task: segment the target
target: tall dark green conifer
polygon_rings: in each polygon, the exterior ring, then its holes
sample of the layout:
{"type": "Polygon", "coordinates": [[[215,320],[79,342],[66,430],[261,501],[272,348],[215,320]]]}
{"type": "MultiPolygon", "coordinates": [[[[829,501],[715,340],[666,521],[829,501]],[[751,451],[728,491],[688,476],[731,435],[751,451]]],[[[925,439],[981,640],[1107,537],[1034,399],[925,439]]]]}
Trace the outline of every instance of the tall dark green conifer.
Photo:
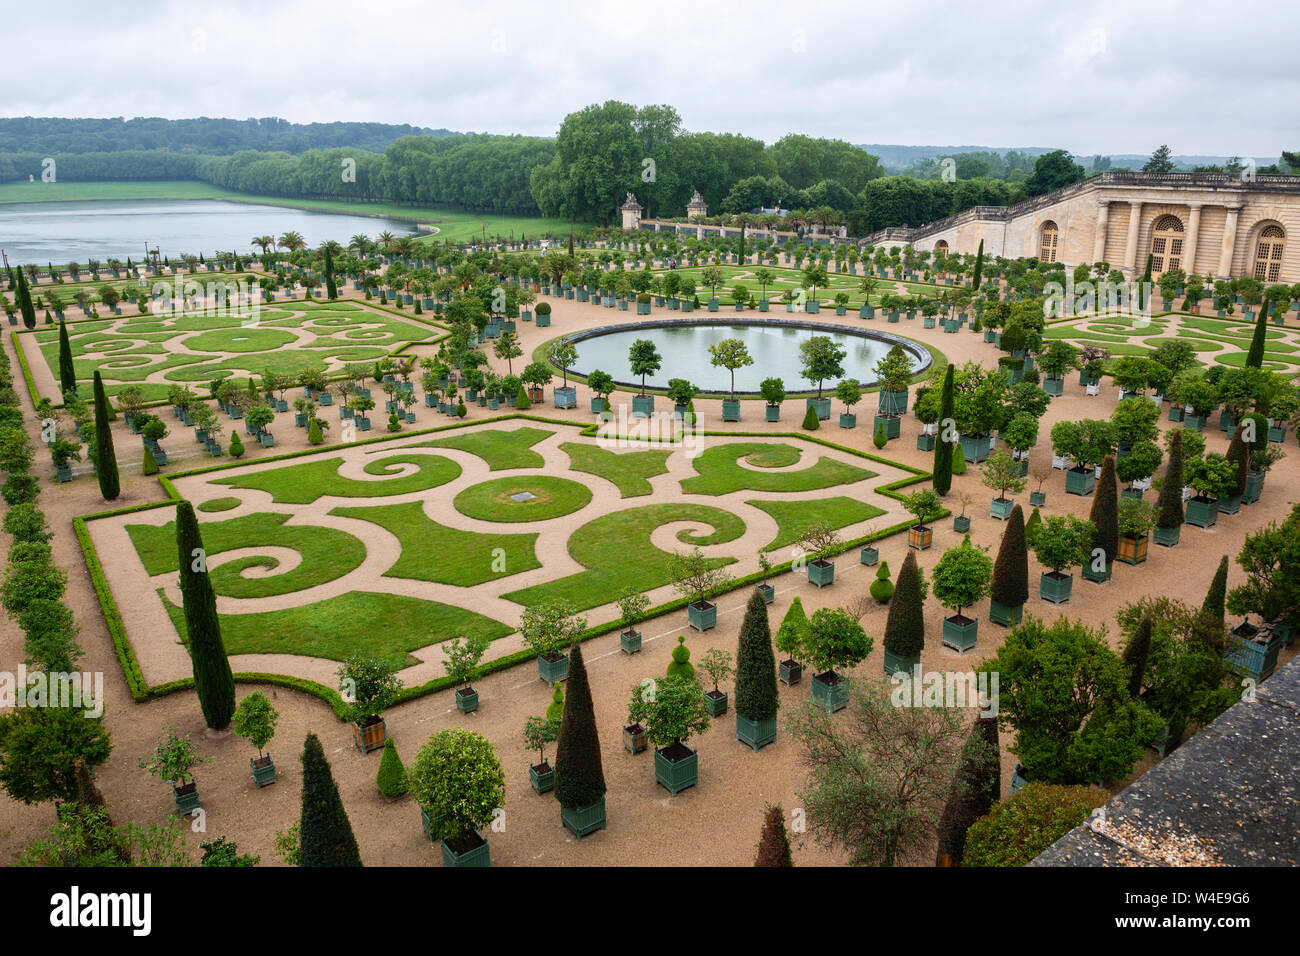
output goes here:
{"type": "Polygon", "coordinates": [[[766,603],[755,589],[747,606],[739,637],[735,686],[736,714],[752,721],[766,720],[775,716],[778,704],[777,671],[766,603]]]}
{"type": "Polygon", "coordinates": [[[1150,286],[1152,281],[1153,261],[1153,255],[1149,253],[1146,261],[1146,265],[1140,283],[1138,291],[1138,301],[1139,309],[1146,309],[1150,301],[1150,286]]]}
{"type": "Polygon", "coordinates": [[[606,788],[593,703],[580,646],[576,644],[571,648],[566,698],[557,746],[555,794],[562,806],[571,810],[591,807],[603,798],[606,788]]]}
{"type": "Polygon", "coordinates": [[[193,507],[186,499],[177,504],[176,522],[181,591],[196,690],[205,720],[212,729],[223,729],[229,724],[235,709],[235,691],[233,677],[221,634],[214,593],[206,567],[206,556],[193,507]]]}
{"type": "Polygon", "coordinates": [[[1131,698],[1138,699],[1142,688],[1151,645],[1153,625],[1150,617],[1144,614],[1133,637],[1123,650],[1123,661],[1129,672],[1128,691],[1131,698]]]}
{"type": "Polygon", "coordinates": [[[1162,529],[1171,529],[1180,527],[1184,521],[1184,511],[1182,497],[1183,481],[1183,455],[1181,433],[1175,429],[1170,439],[1167,463],[1158,501],[1156,525],[1162,529]]]}
{"type": "Polygon", "coordinates": [[[982,276],[984,256],[984,242],[982,238],[979,244],[973,272],[972,291],[978,291],[982,282],[982,276]]]}
{"type": "Polygon", "coordinates": [[[1099,548],[1104,551],[1107,569],[1113,564],[1118,550],[1118,490],[1116,478],[1114,457],[1108,454],[1103,462],[1101,475],[1096,484],[1094,499],[1089,519],[1094,525],[1092,544],[1094,550],[1099,548]]]}
{"type": "Polygon", "coordinates": [[[944,808],[939,825],[936,865],[945,866],[960,864],[963,858],[967,831],[974,822],[988,813],[1000,796],[1000,763],[998,739],[997,717],[980,714],[972,727],[963,748],[953,787],[944,808]]]}
{"type": "Polygon", "coordinates": [[[26,276],[21,267],[18,267],[18,280],[17,301],[24,325],[28,330],[35,329],[37,322],[36,316],[26,276]]]}
{"type": "Polygon", "coordinates": [[[1234,482],[1229,497],[1239,497],[1245,493],[1249,470],[1249,454],[1247,446],[1242,437],[1244,426],[1240,422],[1234,429],[1225,457],[1235,466],[1234,482]]]}
{"type": "Polygon", "coordinates": [[[1262,368],[1266,341],[1267,322],[1270,304],[1270,300],[1266,299],[1262,302],[1256,322],[1251,343],[1244,363],[1246,367],[1262,368]]]}
{"type": "Polygon", "coordinates": [[[755,867],[788,867],[793,866],[791,850],[782,810],[780,806],[769,806],[766,812],[755,867]]]}
{"type": "Polygon", "coordinates": [[[75,392],[77,386],[75,369],[72,356],[66,321],[59,321],[59,369],[61,393],[75,392]]]}
{"type": "Polygon", "coordinates": [[[915,551],[909,549],[902,565],[890,604],[884,635],[884,648],[893,654],[907,659],[920,653],[923,647],[925,629],[923,588],[920,573],[915,561],[915,551]]]}
{"type": "Polygon", "coordinates": [[[1229,564],[1229,557],[1225,554],[1222,558],[1199,613],[1205,615],[1220,625],[1224,625],[1226,618],[1226,607],[1227,579],[1229,564]]]}
{"type": "Polygon", "coordinates": [[[1023,510],[1017,503],[1013,508],[1004,531],[994,566],[991,595],[992,600],[1007,608],[1023,607],[1029,598],[1028,581],[1028,559],[1023,510]]]}
{"type": "Polygon", "coordinates": [[[329,764],[318,737],[313,733],[308,733],[302,755],[303,773],[300,836],[299,867],[362,867],[358,846],[329,764]]]}
{"type": "Polygon", "coordinates": [[[334,269],[331,249],[327,245],[325,249],[324,264],[324,272],[328,300],[334,300],[338,298],[337,285],[334,275],[334,269]]]}
{"type": "Polygon", "coordinates": [[[103,386],[100,372],[96,369],[93,380],[93,398],[95,413],[96,455],[96,472],[102,496],[107,500],[115,500],[120,492],[120,482],[109,419],[111,408],[103,386]]]}
{"type": "Polygon", "coordinates": [[[951,487],[954,450],[954,444],[948,438],[949,423],[953,421],[954,411],[954,366],[950,364],[946,369],[941,396],[941,407],[938,425],[939,431],[934,449],[933,486],[936,492],[945,496],[951,487]]]}

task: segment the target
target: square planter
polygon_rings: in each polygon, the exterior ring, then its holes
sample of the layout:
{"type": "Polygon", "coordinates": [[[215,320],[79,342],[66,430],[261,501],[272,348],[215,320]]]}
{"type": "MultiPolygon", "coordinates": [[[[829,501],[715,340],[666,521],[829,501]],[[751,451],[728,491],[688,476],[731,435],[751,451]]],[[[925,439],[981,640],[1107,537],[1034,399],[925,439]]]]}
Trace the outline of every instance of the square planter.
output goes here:
{"type": "Polygon", "coordinates": [[[1029,496],[1031,506],[1035,506],[1040,507],[1046,504],[1047,492],[1031,492],[1029,496]]]}
{"type": "Polygon", "coordinates": [[[201,808],[200,799],[195,780],[178,787],[173,784],[174,800],[178,811],[182,816],[191,814],[201,808]]]}
{"type": "Polygon", "coordinates": [[[716,626],[717,616],[717,607],[715,603],[708,601],[699,601],[688,604],[688,621],[691,627],[702,633],[716,626]]]}
{"type": "Polygon", "coordinates": [[[1071,599],[1073,576],[1065,573],[1057,576],[1056,572],[1043,572],[1040,579],[1040,597],[1055,604],[1065,603],[1071,599]]]}
{"type": "Polygon", "coordinates": [[[605,829],[607,824],[606,819],[605,797],[603,795],[598,802],[584,808],[572,808],[561,806],[561,816],[562,824],[572,832],[579,840],[597,831],[605,829]]]}
{"type": "Polygon", "coordinates": [[[873,546],[866,546],[861,549],[860,556],[860,564],[867,566],[876,566],[879,561],[879,552],[877,548],[873,546]]]}
{"type": "Polygon", "coordinates": [[[954,516],[953,523],[953,529],[961,534],[970,531],[971,519],[969,516],[954,516]]]}
{"type": "Polygon", "coordinates": [[[1219,508],[1219,501],[1215,499],[1207,499],[1197,495],[1187,501],[1186,506],[1185,522],[1203,528],[1208,528],[1216,525],[1219,508]]]}
{"type": "Polygon", "coordinates": [[[925,550],[932,546],[933,529],[928,527],[914,527],[909,528],[908,537],[908,542],[909,546],[918,550],[925,550]]]}
{"type": "Polygon", "coordinates": [[[878,414],[873,417],[873,437],[877,430],[883,430],[888,439],[895,439],[900,437],[901,433],[901,418],[894,416],[886,416],[878,414]]]}
{"type": "Polygon", "coordinates": [[[1113,561],[1106,564],[1104,568],[1099,571],[1094,569],[1092,559],[1090,559],[1082,566],[1081,575],[1084,579],[1093,583],[1102,584],[1111,580],[1113,569],[1113,561]]]}
{"type": "Polygon", "coordinates": [[[466,714],[478,710],[478,693],[472,688],[458,688],[455,692],[455,703],[459,713],[466,714]]]}
{"type": "Polygon", "coordinates": [[[800,682],[802,673],[802,664],[793,660],[786,660],[779,663],[779,677],[780,681],[788,686],[792,686],[800,682]]]}
{"type": "Polygon", "coordinates": [[[1166,547],[1173,547],[1179,543],[1181,526],[1174,526],[1176,527],[1166,529],[1157,527],[1152,531],[1152,537],[1156,544],[1166,547]]]}
{"type": "Polygon", "coordinates": [[[445,840],[439,840],[444,867],[463,868],[477,868],[490,867],[490,858],[488,842],[480,834],[476,834],[479,842],[477,846],[459,852],[451,847],[445,840]]]}
{"type": "Polygon", "coordinates": [[[754,752],[775,741],[777,732],[777,719],[775,715],[762,720],[751,720],[737,713],[736,718],[736,739],[749,746],[754,752]]]}
{"type": "Polygon", "coordinates": [[[250,758],[250,767],[255,784],[260,788],[276,782],[276,771],[271,756],[268,754],[260,758],[250,758]]]}
{"type": "Polygon", "coordinates": [[[1257,681],[1262,681],[1271,675],[1276,668],[1278,655],[1284,643],[1284,638],[1275,634],[1267,643],[1254,639],[1259,630],[1254,625],[1244,622],[1232,629],[1233,639],[1229,641],[1227,656],[1229,663],[1257,681]]]}
{"type": "Polygon", "coordinates": [[[936,443],[936,439],[934,435],[922,433],[917,436],[916,443],[917,449],[925,452],[933,451],[936,443]]]}
{"type": "Polygon", "coordinates": [[[620,632],[620,647],[623,652],[629,654],[633,654],[642,650],[642,636],[640,632],[633,629],[620,632]]]}
{"type": "Polygon", "coordinates": [[[833,671],[829,671],[824,675],[813,674],[811,682],[811,702],[824,706],[830,714],[847,707],[849,694],[847,681],[841,679],[833,671]]]}
{"type": "Polygon", "coordinates": [[[1120,536],[1118,540],[1118,548],[1116,556],[1116,560],[1132,565],[1136,565],[1146,562],[1148,554],[1149,536],[1145,534],[1135,538],[1120,536]]]}
{"type": "Polygon", "coordinates": [[[1237,495],[1230,495],[1218,500],[1218,513],[1228,515],[1234,515],[1239,513],[1242,505],[1242,497],[1237,495]]]}
{"type": "Polygon", "coordinates": [[[1003,605],[996,601],[990,601],[990,620],[995,623],[1009,627],[1020,623],[1023,618],[1023,605],[1011,607],[1003,605]]]}
{"type": "Polygon", "coordinates": [[[353,722],[354,744],[364,753],[368,753],[378,749],[382,749],[386,740],[386,728],[385,721],[381,718],[371,724],[363,725],[359,722],[353,722]]]}
{"type": "Polygon", "coordinates": [[[640,723],[623,726],[623,748],[634,755],[646,750],[648,746],[645,728],[640,723]]]}
{"type": "Polygon", "coordinates": [[[1042,382],[1042,387],[1045,392],[1052,396],[1059,396],[1063,394],[1064,379],[1059,378],[1045,377],[1042,382]]]}
{"type": "Polygon", "coordinates": [[[555,770],[548,762],[536,765],[530,765],[529,771],[530,783],[537,794],[541,795],[553,790],[555,782],[555,770]]]}
{"type": "Polygon", "coordinates": [[[1243,504],[1249,505],[1258,501],[1262,493],[1262,489],[1264,482],[1264,475],[1261,471],[1248,473],[1245,490],[1241,500],[1243,504]]]}
{"type": "Polygon", "coordinates": [[[1075,495],[1086,496],[1093,492],[1096,482],[1095,469],[1084,469],[1072,468],[1066,471],[1066,493],[1075,495]]]}
{"type": "Polygon", "coordinates": [[[1009,498],[1003,499],[995,499],[991,500],[990,516],[1003,520],[1008,519],[1014,507],[1014,500],[1009,498]]]}
{"type": "Polygon", "coordinates": [[[809,583],[821,588],[832,584],[834,580],[835,565],[832,561],[824,560],[817,560],[807,563],[807,575],[809,583]]]}
{"type": "Polygon", "coordinates": [[[920,662],[920,653],[909,655],[900,655],[886,648],[884,652],[884,672],[886,676],[892,676],[899,673],[910,675],[914,673],[914,669],[920,662]]]}
{"type": "Polygon", "coordinates": [[[720,717],[726,713],[728,706],[728,694],[719,690],[709,690],[704,693],[705,708],[712,717],[720,717]]]}
{"type": "Polygon", "coordinates": [[[944,617],[942,629],[941,640],[944,645],[961,652],[974,648],[977,642],[978,620],[974,618],[954,617],[944,617]]]}
{"type": "Polygon", "coordinates": [[[682,746],[688,753],[675,760],[669,759],[664,753],[667,748],[655,748],[655,775],[656,783],[663,786],[674,796],[683,790],[698,784],[698,751],[682,746]]]}
{"type": "Polygon", "coordinates": [[[566,409],[577,408],[576,387],[558,387],[553,389],[553,400],[555,408],[566,409]]]}
{"type": "Polygon", "coordinates": [[[820,399],[810,398],[806,400],[806,407],[810,407],[815,409],[819,421],[824,421],[829,419],[830,415],[830,408],[831,400],[828,398],[820,399]]]}
{"type": "Polygon", "coordinates": [[[725,422],[740,422],[740,400],[735,400],[727,399],[722,401],[722,420],[725,422]]]}
{"type": "Polygon", "coordinates": [[[1175,405],[1171,405],[1168,412],[1168,420],[1172,422],[1183,422],[1186,414],[1185,409],[1181,406],[1175,405]]]}
{"type": "Polygon", "coordinates": [[[637,395],[632,398],[633,408],[633,415],[637,415],[648,416],[653,414],[654,399],[654,395],[637,395]]]}
{"type": "Polygon", "coordinates": [[[762,598],[765,604],[770,605],[774,602],[775,592],[774,587],[770,584],[757,584],[756,589],[762,598]]]}
{"type": "Polygon", "coordinates": [[[539,678],[552,686],[558,681],[567,679],[569,660],[568,654],[561,654],[550,660],[545,656],[539,655],[537,659],[539,678]]]}
{"type": "Polygon", "coordinates": [[[771,404],[765,406],[765,421],[770,422],[779,422],[780,418],[780,405],[769,405],[771,404]]]}
{"type": "Polygon", "coordinates": [[[882,389],[878,394],[878,413],[890,415],[901,415],[907,412],[909,393],[905,391],[892,392],[882,389]]]}
{"type": "Polygon", "coordinates": [[[989,457],[993,437],[987,435],[983,436],[970,436],[962,435],[960,441],[963,453],[968,464],[977,464],[983,462],[989,457]]]}

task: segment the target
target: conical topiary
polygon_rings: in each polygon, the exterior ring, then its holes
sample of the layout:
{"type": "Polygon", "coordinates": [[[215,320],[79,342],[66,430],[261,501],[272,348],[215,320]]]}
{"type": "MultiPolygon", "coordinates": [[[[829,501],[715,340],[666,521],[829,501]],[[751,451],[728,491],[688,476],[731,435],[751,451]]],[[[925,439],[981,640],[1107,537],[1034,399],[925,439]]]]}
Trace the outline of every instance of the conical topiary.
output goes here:
{"type": "Polygon", "coordinates": [[[1240,422],[1234,430],[1225,456],[1229,462],[1233,464],[1235,469],[1233,482],[1228,497],[1240,497],[1245,493],[1247,480],[1249,472],[1249,459],[1248,448],[1242,437],[1244,427],[1240,422]]]}
{"type": "Polygon", "coordinates": [[[954,414],[954,368],[950,363],[946,369],[941,396],[941,406],[939,422],[941,440],[935,443],[932,483],[935,491],[941,495],[946,495],[950,489],[955,463],[955,451],[953,443],[943,440],[942,436],[954,414]]]}
{"type": "Polygon", "coordinates": [[[690,651],[685,644],[685,635],[678,637],[678,644],[671,652],[672,659],[667,668],[666,676],[675,677],[690,678],[694,676],[694,667],[690,662],[690,651]]]}
{"type": "Polygon", "coordinates": [[[393,737],[388,737],[385,742],[377,776],[377,786],[382,795],[390,799],[400,797],[408,793],[409,785],[406,770],[398,754],[393,737]]]}
{"type": "Polygon", "coordinates": [[[974,822],[989,813],[1000,794],[1000,764],[998,742],[997,717],[981,714],[976,720],[966,740],[953,786],[940,819],[936,865],[947,866],[962,863],[967,831],[974,822]]]}
{"type": "Polygon", "coordinates": [[[766,812],[755,863],[755,867],[786,867],[793,866],[792,855],[781,806],[769,806],[766,812]]]}
{"type": "Polygon", "coordinates": [[[878,566],[875,577],[869,587],[869,592],[874,600],[882,604],[888,603],[895,592],[895,587],[891,579],[891,573],[887,561],[882,561],[878,566]]]}
{"type": "Polygon", "coordinates": [[[1021,607],[1028,601],[1028,553],[1025,523],[1021,506],[1017,503],[1013,508],[1004,531],[994,568],[990,598],[1007,609],[1021,607]]]}
{"type": "Polygon", "coordinates": [[[319,420],[313,417],[309,425],[308,432],[308,440],[310,445],[320,445],[323,441],[323,437],[320,425],[319,420]]]}
{"type": "Polygon", "coordinates": [[[1132,638],[1125,647],[1123,653],[1123,661],[1129,672],[1128,692],[1133,699],[1138,699],[1143,685],[1147,663],[1151,647],[1153,625],[1150,617],[1144,614],[1132,638]]]}
{"type": "Polygon", "coordinates": [[[1267,319],[1269,311],[1270,301],[1265,299],[1262,303],[1256,322],[1247,356],[1244,363],[1245,367],[1261,368],[1265,351],[1266,341],[1267,319]]]}
{"type": "Polygon", "coordinates": [[[233,677],[222,638],[215,597],[206,566],[207,554],[202,541],[193,507],[186,499],[177,503],[176,534],[180,572],[180,583],[187,638],[196,690],[205,721],[213,729],[223,729],[229,724],[235,709],[235,690],[233,677]]]}
{"type": "Polygon", "coordinates": [[[959,442],[953,444],[952,463],[952,475],[956,476],[965,474],[967,468],[967,464],[963,449],[959,442]]]}
{"type": "Polygon", "coordinates": [[[885,649],[900,657],[911,658],[920,653],[923,647],[925,630],[924,611],[924,585],[913,551],[909,549],[899,573],[898,582],[886,621],[884,640],[885,649]]]}
{"type": "Polygon", "coordinates": [[[786,654],[791,661],[796,661],[801,653],[809,631],[809,624],[800,596],[795,596],[778,629],[775,641],[777,649],[786,654]]]}
{"type": "Polygon", "coordinates": [[[120,480],[109,422],[112,409],[105,392],[99,371],[95,370],[93,381],[93,397],[95,412],[95,427],[96,443],[95,454],[96,472],[101,494],[107,500],[115,500],[120,493],[120,480]]]}
{"type": "Polygon", "coordinates": [[[358,867],[362,865],[357,844],[328,761],[318,738],[314,733],[308,733],[302,755],[303,771],[302,802],[300,829],[299,867],[358,867]]]}
{"type": "Polygon", "coordinates": [[[1221,625],[1225,623],[1226,607],[1226,586],[1229,563],[1228,555],[1223,555],[1200,611],[1201,615],[1206,615],[1221,625]]]}
{"type": "Polygon", "coordinates": [[[777,674],[768,617],[767,605],[760,594],[754,592],[751,596],[740,631],[735,682],[735,705],[737,714],[751,721],[767,720],[775,716],[778,703],[777,674]]]}
{"type": "Polygon", "coordinates": [[[547,707],[545,715],[548,720],[561,720],[563,717],[565,701],[563,689],[561,683],[557,681],[554,686],[551,703],[547,707]]]}
{"type": "Polygon", "coordinates": [[[527,410],[532,406],[526,389],[521,385],[516,396],[515,404],[517,410],[527,410]]]}
{"type": "Polygon", "coordinates": [[[1182,445],[1182,433],[1180,429],[1174,429],[1171,434],[1166,468],[1159,495],[1156,527],[1163,529],[1179,528],[1184,523],[1184,509],[1182,495],[1184,483],[1184,459],[1182,445]]]}
{"type": "Polygon", "coordinates": [[[158,474],[159,467],[151,449],[146,445],[144,449],[143,466],[143,473],[145,476],[158,474]]]}
{"type": "Polygon", "coordinates": [[[557,745],[555,794],[562,806],[571,809],[584,809],[603,799],[606,789],[594,710],[580,645],[575,644],[570,652],[568,680],[568,698],[566,702],[557,745]]]}
{"type": "Polygon", "coordinates": [[[820,429],[819,420],[815,406],[808,405],[802,424],[802,428],[810,431],[820,429]]]}

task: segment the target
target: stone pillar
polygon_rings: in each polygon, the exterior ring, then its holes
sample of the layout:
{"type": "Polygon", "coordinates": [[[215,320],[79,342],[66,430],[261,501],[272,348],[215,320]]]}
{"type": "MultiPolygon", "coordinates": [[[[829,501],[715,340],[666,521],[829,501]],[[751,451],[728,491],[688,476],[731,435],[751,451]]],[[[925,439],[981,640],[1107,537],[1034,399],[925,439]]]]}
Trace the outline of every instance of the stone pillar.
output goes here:
{"type": "Polygon", "coordinates": [[[1195,274],[1196,264],[1196,256],[1202,203],[1189,203],[1189,218],[1187,228],[1185,244],[1181,261],[1185,272],[1189,275],[1195,274]]]}
{"type": "Polygon", "coordinates": [[[1129,201],[1130,215],[1123,261],[1121,267],[1135,272],[1139,269],[1136,263],[1137,251],[1137,242],[1143,203],[1139,201],[1129,201]]]}
{"type": "Polygon", "coordinates": [[[1235,244],[1239,215],[1242,204],[1227,205],[1227,217],[1224,231],[1217,276],[1219,278],[1229,278],[1235,244]]]}
{"type": "Polygon", "coordinates": [[[1109,215],[1109,200],[1099,200],[1094,237],[1092,263],[1104,261],[1109,215]]]}

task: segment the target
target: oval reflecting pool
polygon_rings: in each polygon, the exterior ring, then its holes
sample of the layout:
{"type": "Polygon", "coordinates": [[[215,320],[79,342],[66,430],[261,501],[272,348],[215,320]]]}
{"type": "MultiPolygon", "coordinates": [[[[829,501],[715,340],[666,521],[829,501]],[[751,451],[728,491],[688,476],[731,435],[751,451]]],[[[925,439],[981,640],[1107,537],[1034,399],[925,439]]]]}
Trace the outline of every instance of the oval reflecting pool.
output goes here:
{"type": "MultiPolygon", "coordinates": [[[[788,393],[815,391],[816,383],[810,383],[801,375],[800,344],[815,335],[829,336],[845,353],[843,378],[855,378],[865,386],[875,383],[874,367],[895,343],[902,345],[914,358],[914,371],[920,372],[931,365],[931,354],[920,344],[900,337],[842,326],[783,320],[728,321],[712,319],[636,323],[580,332],[569,336],[579,354],[572,371],[583,376],[598,368],[611,374],[617,383],[640,388],[640,378],[631,373],[628,354],[634,340],[651,339],[663,360],[660,371],[645,378],[648,388],[665,389],[672,378],[685,378],[706,393],[727,393],[730,388],[730,372],[710,364],[709,346],[729,337],[742,340],[755,363],[735,371],[735,391],[756,394],[762,381],[769,377],[782,378],[788,393]]],[[[822,386],[833,389],[836,382],[828,380],[822,386]]]]}

